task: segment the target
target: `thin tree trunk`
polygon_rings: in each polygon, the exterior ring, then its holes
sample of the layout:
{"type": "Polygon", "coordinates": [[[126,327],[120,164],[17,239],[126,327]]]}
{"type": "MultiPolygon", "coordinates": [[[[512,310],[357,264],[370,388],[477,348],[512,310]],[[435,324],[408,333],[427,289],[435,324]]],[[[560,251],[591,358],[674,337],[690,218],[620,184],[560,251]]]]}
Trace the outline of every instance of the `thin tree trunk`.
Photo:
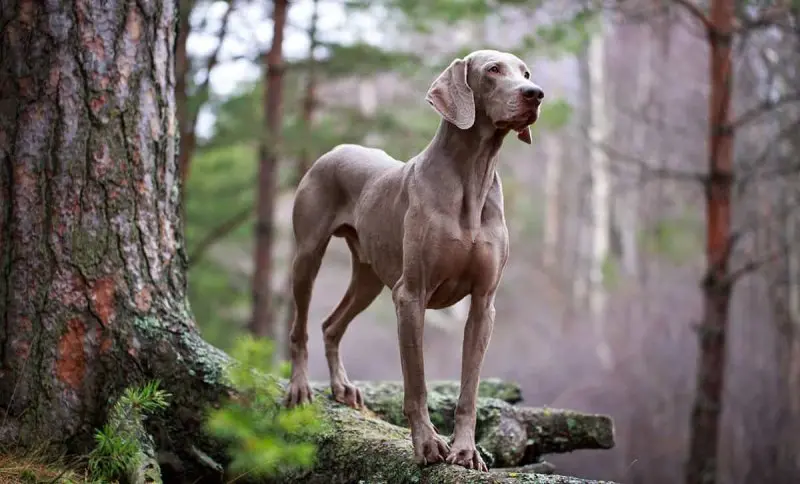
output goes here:
{"type": "MultiPolygon", "coordinates": [[[[575,261],[571,268],[572,278],[572,304],[569,311],[585,307],[589,289],[589,273],[590,247],[589,243],[590,215],[586,213],[589,202],[586,197],[583,179],[585,174],[583,165],[578,165],[576,176],[578,181],[573,200],[576,207],[575,222],[573,233],[575,261]]],[[[591,122],[592,101],[591,94],[591,77],[589,71],[589,53],[590,43],[587,39],[576,56],[580,90],[580,96],[578,104],[580,112],[579,121],[576,127],[577,134],[581,141],[579,153],[575,158],[588,160],[591,156],[591,151],[589,133],[591,122]]]]}
{"type": "Polygon", "coordinates": [[[226,357],[202,341],[191,318],[186,297],[185,258],[177,186],[174,47],[177,12],[172,1],[158,4],[122,1],[45,3],[2,0],[0,6],[2,32],[0,66],[0,257],[3,268],[0,295],[0,445],[54,446],[80,453],[92,445],[93,430],[103,423],[108,404],[125,387],[158,377],[172,396],[175,413],[159,444],[165,450],[187,456],[186,441],[202,448],[202,437],[194,435],[205,406],[220,397],[218,363],[226,357]]]}
{"type": "Polygon", "coordinates": [[[710,56],[709,143],[709,176],[706,186],[707,236],[707,270],[703,286],[703,319],[698,331],[700,345],[696,381],[697,388],[691,419],[689,457],[686,469],[686,484],[707,484],[716,482],[719,429],[726,362],[726,337],[731,287],[729,276],[729,246],[731,239],[731,202],[733,151],[733,134],[729,122],[729,112],[732,80],[731,55],[732,26],[734,15],[733,0],[712,0],[708,20],[710,56]]]}
{"type": "MultiPolygon", "coordinates": [[[[293,186],[297,185],[310,167],[312,154],[309,148],[311,141],[313,120],[316,103],[317,70],[315,52],[318,46],[317,32],[319,0],[312,0],[312,13],[308,32],[309,42],[307,81],[302,104],[302,136],[307,141],[303,146],[298,157],[293,186]]],[[[286,356],[290,354],[290,333],[294,318],[294,304],[292,303],[291,284],[292,273],[291,268],[296,252],[296,245],[292,233],[291,250],[289,261],[289,268],[283,290],[286,303],[286,319],[284,323],[284,351],[286,356]]]]}
{"type": "Polygon", "coordinates": [[[604,147],[609,131],[609,119],[607,113],[605,99],[606,91],[604,70],[605,66],[604,38],[605,34],[602,30],[591,38],[588,55],[591,101],[591,111],[589,128],[591,189],[591,222],[590,237],[591,241],[589,275],[589,309],[595,328],[598,356],[603,364],[610,365],[612,355],[606,339],[605,317],[606,297],[604,270],[609,250],[610,216],[610,176],[609,159],[604,147]]]}
{"type": "Polygon", "coordinates": [[[249,326],[250,331],[258,336],[268,337],[274,340],[278,335],[274,318],[271,285],[273,270],[272,250],[274,245],[274,209],[278,186],[278,161],[280,149],[280,134],[282,123],[282,115],[281,111],[283,68],[282,46],[288,8],[288,0],[274,0],[273,5],[273,35],[271,47],[264,59],[265,80],[264,85],[264,97],[265,131],[262,137],[259,152],[259,163],[255,259],[255,272],[253,282],[253,316],[249,326]]]}
{"type": "MultiPolygon", "coordinates": [[[[612,220],[616,226],[616,231],[619,238],[619,258],[627,276],[637,277],[639,273],[639,255],[638,244],[640,209],[640,189],[638,182],[641,178],[641,168],[634,163],[630,168],[631,172],[625,179],[614,195],[613,212],[612,220]]],[[[640,37],[640,49],[641,57],[638,64],[642,66],[636,79],[633,103],[634,110],[644,115],[650,111],[651,95],[655,77],[653,68],[654,42],[647,35],[640,37]]],[[[649,166],[654,166],[659,162],[657,150],[648,144],[648,126],[644,119],[637,119],[630,125],[631,145],[638,159],[646,161],[649,166]]]]}
{"type": "MultiPolygon", "coordinates": [[[[191,161],[197,144],[196,128],[200,106],[190,109],[188,103],[189,95],[187,77],[191,75],[190,62],[186,50],[186,44],[190,30],[189,18],[194,0],[181,0],[181,9],[186,9],[185,13],[181,11],[180,30],[176,52],[177,73],[176,78],[176,95],[178,103],[178,120],[181,134],[179,156],[179,168],[182,191],[186,186],[190,170],[191,161]]],[[[229,20],[234,8],[233,1],[228,0],[228,8],[221,18],[221,25],[218,35],[218,44],[207,59],[205,67],[206,73],[205,79],[194,94],[195,98],[200,100],[200,104],[204,103],[209,94],[211,73],[218,63],[222,46],[226,36],[229,24],[229,20]]]]}
{"type": "Polygon", "coordinates": [[[543,264],[547,269],[552,271],[556,269],[560,240],[562,215],[560,194],[562,167],[564,161],[561,137],[551,132],[543,138],[546,164],[544,193],[545,199],[545,216],[544,239],[543,264]]]}

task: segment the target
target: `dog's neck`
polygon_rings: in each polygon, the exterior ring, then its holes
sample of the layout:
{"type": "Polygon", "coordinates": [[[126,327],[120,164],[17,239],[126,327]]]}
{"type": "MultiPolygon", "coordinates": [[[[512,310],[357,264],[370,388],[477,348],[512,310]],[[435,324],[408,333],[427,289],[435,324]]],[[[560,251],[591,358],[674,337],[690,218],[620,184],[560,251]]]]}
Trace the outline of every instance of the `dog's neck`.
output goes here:
{"type": "Polygon", "coordinates": [[[429,171],[433,176],[446,177],[459,183],[463,190],[460,218],[463,224],[470,230],[473,240],[481,225],[481,217],[488,194],[495,177],[499,149],[508,130],[499,130],[489,123],[476,121],[471,128],[463,130],[443,119],[435,135],[429,144],[418,157],[417,163],[422,171],[429,171]]]}

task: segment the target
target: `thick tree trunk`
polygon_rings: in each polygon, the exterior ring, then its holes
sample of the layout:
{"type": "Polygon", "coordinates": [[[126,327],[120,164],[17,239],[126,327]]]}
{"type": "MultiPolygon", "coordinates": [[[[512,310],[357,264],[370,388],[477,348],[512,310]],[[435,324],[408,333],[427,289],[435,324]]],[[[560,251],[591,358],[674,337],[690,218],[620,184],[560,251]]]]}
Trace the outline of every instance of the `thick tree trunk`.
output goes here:
{"type": "Polygon", "coordinates": [[[726,366],[726,338],[732,281],[729,272],[729,245],[731,241],[731,202],[733,155],[733,133],[729,120],[732,79],[731,49],[734,9],[733,0],[712,0],[707,25],[710,50],[709,148],[709,170],[706,188],[707,234],[707,267],[703,290],[703,318],[698,330],[700,346],[696,382],[697,387],[691,420],[689,458],[686,469],[686,484],[707,484],[716,482],[717,470],[719,424],[723,401],[722,396],[726,366]]]}
{"type": "Polygon", "coordinates": [[[273,262],[272,253],[274,242],[274,209],[278,186],[278,165],[280,134],[282,123],[281,107],[283,71],[282,45],[288,9],[288,0],[274,0],[273,5],[273,34],[271,47],[264,59],[265,80],[264,85],[264,98],[265,132],[261,139],[258,184],[255,256],[253,286],[253,315],[249,327],[253,334],[276,339],[278,335],[272,307],[271,279],[273,275],[273,262]]]}
{"type": "Polygon", "coordinates": [[[45,442],[77,452],[88,449],[94,429],[103,422],[109,401],[126,386],[159,377],[174,396],[173,407],[179,409],[167,430],[170,439],[158,443],[181,445],[181,435],[196,433],[203,405],[214,402],[223,388],[216,382],[224,355],[202,342],[187,309],[184,253],[177,184],[174,51],[176,10],[173,2],[82,1],[60,2],[0,1],[2,36],[0,62],[0,215],[2,275],[0,306],[0,410],[2,414],[1,443],[23,443],[34,446],[45,442]]]}

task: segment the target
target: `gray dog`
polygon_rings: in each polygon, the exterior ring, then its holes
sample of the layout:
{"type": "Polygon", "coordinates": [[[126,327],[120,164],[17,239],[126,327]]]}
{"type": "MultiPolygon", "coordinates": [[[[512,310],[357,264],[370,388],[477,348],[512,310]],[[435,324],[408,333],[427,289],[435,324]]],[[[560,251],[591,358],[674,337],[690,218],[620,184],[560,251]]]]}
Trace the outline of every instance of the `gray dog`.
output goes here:
{"type": "Polygon", "coordinates": [[[286,402],[290,407],[312,400],[307,373],[307,319],[312,287],[331,236],[344,237],[352,254],[352,278],[343,299],[323,324],[324,341],[334,399],[356,408],[363,406],[362,394],[349,380],[339,355],[340,340],[352,319],[372,303],[385,286],[390,288],[396,310],[404,386],[404,413],[410,423],[415,459],[423,465],[442,461],[474,469],[488,470],[475,447],[476,395],[482,366],[495,318],[494,298],[509,252],[500,179],[496,171],[499,149],[506,135],[513,130],[523,142],[531,144],[530,125],[537,120],[544,93],[530,78],[530,70],[513,54],[481,49],[453,62],[432,84],[425,98],[443,118],[430,145],[405,164],[378,150],[355,145],[340,145],[318,159],[299,184],[293,210],[293,224],[297,250],[292,269],[295,318],[291,332],[292,373],[286,402]],[[472,302],[464,331],[460,393],[456,411],[454,433],[449,445],[437,434],[428,414],[423,358],[423,325],[425,308],[438,309],[452,305],[469,294],[472,302]]]}

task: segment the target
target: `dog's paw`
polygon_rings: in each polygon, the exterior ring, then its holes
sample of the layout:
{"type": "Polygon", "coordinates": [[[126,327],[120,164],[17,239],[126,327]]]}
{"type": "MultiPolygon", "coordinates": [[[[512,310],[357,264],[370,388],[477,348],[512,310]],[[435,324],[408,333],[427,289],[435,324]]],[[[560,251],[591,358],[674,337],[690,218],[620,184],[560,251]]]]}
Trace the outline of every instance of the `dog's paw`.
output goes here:
{"type": "Polygon", "coordinates": [[[292,379],[289,384],[285,401],[285,405],[290,408],[308,403],[310,403],[313,399],[313,394],[307,379],[292,379]]]}
{"type": "Polygon", "coordinates": [[[481,457],[475,445],[474,444],[460,445],[458,443],[454,443],[446,459],[447,463],[461,466],[470,469],[478,470],[483,472],[487,472],[488,468],[481,457]]]}
{"type": "Polygon", "coordinates": [[[355,409],[360,409],[364,407],[364,403],[363,396],[359,388],[350,382],[346,380],[342,382],[335,382],[331,384],[332,395],[335,401],[346,405],[355,409]]]}
{"type": "Polygon", "coordinates": [[[418,438],[412,438],[416,463],[422,465],[429,465],[444,461],[449,451],[449,446],[444,440],[431,429],[431,430],[418,438]]]}

